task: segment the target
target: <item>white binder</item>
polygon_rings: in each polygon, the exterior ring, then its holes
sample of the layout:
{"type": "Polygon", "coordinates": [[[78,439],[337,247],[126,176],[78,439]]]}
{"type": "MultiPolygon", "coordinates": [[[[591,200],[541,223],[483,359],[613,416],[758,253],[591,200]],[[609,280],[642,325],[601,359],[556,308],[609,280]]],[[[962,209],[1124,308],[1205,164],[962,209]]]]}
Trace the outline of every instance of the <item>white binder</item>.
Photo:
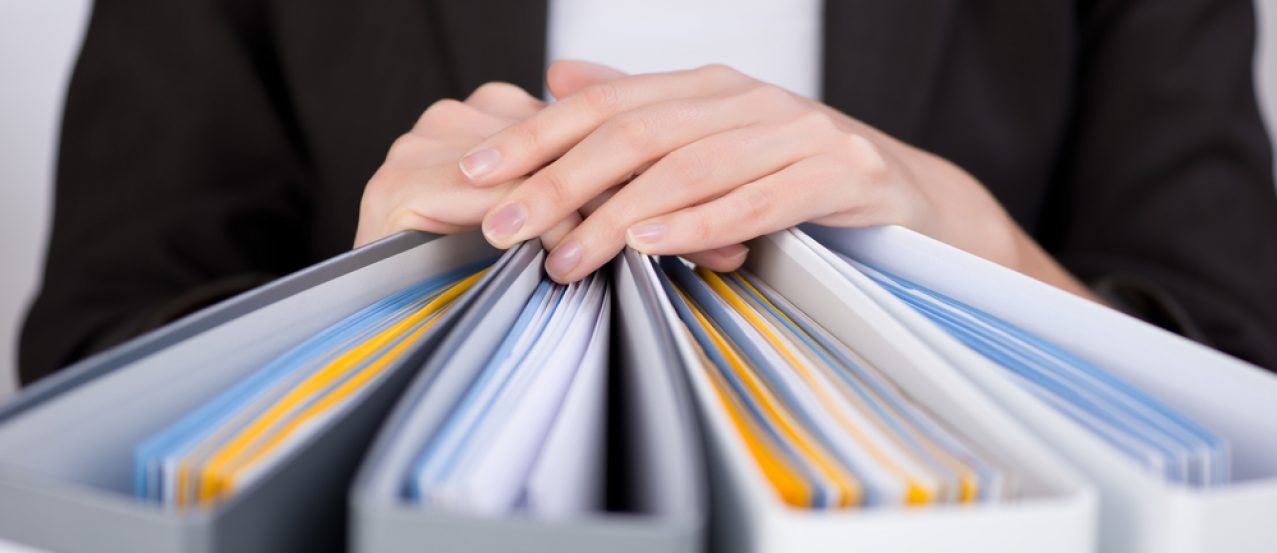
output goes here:
{"type": "MultiPolygon", "coordinates": [[[[1008,463],[1019,479],[1023,497],[1013,502],[965,506],[931,506],[913,509],[884,508],[825,511],[800,510],[786,505],[767,482],[728,418],[703,370],[687,371],[704,424],[713,497],[713,542],[724,551],[776,551],[811,552],[856,550],[918,552],[986,552],[1013,551],[1090,552],[1094,545],[1095,492],[1083,478],[944,360],[932,352],[864,294],[844,281],[806,245],[764,237],[750,243],[751,253],[746,268],[894,380],[909,395],[956,428],[972,444],[1008,463]]],[[[685,367],[698,367],[698,357],[685,332],[675,332],[685,367]]],[[[667,324],[678,329],[681,323],[666,299],[662,303],[667,324]]],[[[649,261],[643,278],[654,281],[656,276],[649,261]]]]}
{"type": "Polygon", "coordinates": [[[1014,385],[1002,370],[964,346],[867,278],[854,279],[859,289],[995,399],[1017,419],[1027,425],[1097,484],[1101,497],[1100,550],[1108,553],[1277,552],[1277,527],[1272,524],[1277,508],[1277,376],[1268,372],[1118,312],[1077,297],[1010,270],[902,228],[833,229],[809,225],[804,228],[812,238],[856,260],[894,274],[985,311],[1052,342],[1100,366],[1228,438],[1233,448],[1232,484],[1219,488],[1199,489],[1165,483],[1149,475],[1108,444],[1014,385]]]}
{"type": "Polygon", "coordinates": [[[543,275],[541,254],[532,262],[496,277],[499,283],[483,291],[432,357],[389,418],[362,467],[351,494],[352,525],[351,550],[360,553],[403,553],[428,549],[443,551],[523,551],[694,552],[703,550],[706,508],[698,433],[669,328],[662,324],[653,290],[635,276],[635,265],[625,258],[616,260],[608,270],[616,300],[612,313],[612,363],[608,378],[614,382],[609,419],[611,451],[607,486],[618,499],[611,508],[575,517],[538,518],[525,514],[491,517],[460,514],[414,504],[403,498],[404,477],[420,445],[420,437],[430,435],[454,406],[480,366],[490,357],[543,275]]]}

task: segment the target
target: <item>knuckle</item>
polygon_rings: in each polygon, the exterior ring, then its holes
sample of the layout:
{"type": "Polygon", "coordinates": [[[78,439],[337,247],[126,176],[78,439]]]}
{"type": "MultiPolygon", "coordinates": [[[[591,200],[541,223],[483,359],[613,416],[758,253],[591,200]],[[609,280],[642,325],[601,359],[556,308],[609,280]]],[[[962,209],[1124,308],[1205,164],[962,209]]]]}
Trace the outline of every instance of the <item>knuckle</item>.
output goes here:
{"type": "Polygon", "coordinates": [[[392,232],[414,228],[420,219],[420,215],[409,209],[401,207],[394,210],[387,219],[387,228],[392,232]]]}
{"type": "Polygon", "coordinates": [[[795,106],[797,99],[794,94],[782,88],[773,85],[765,84],[751,87],[742,94],[747,104],[757,106],[771,108],[790,108],[795,106]]]}
{"type": "Polygon", "coordinates": [[[394,140],[388,150],[386,158],[387,161],[397,160],[406,156],[412,151],[416,149],[416,145],[419,139],[410,133],[402,135],[394,140]]]}
{"type": "Polygon", "coordinates": [[[686,186],[693,185],[705,181],[711,176],[714,164],[708,161],[706,153],[694,148],[682,148],[666,155],[662,161],[665,170],[671,176],[674,181],[686,186]]]}
{"type": "Polygon", "coordinates": [[[464,103],[456,99],[450,98],[445,98],[437,101],[427,108],[426,113],[452,114],[467,109],[464,103]]]}
{"type": "Polygon", "coordinates": [[[386,162],[394,162],[421,154],[429,146],[429,140],[422,136],[414,133],[407,133],[395,139],[388,150],[386,158],[386,162]]]}
{"type": "Polygon", "coordinates": [[[429,214],[421,211],[411,206],[400,206],[393,210],[385,221],[385,231],[387,235],[406,230],[417,230],[440,233],[449,231],[449,225],[440,223],[429,214]]]}
{"type": "Polygon", "coordinates": [[[652,125],[647,117],[631,112],[616,117],[606,124],[609,128],[608,134],[621,144],[630,148],[641,149],[649,143],[653,134],[652,125]]]}
{"type": "MultiPolygon", "coordinates": [[[[538,125],[536,117],[514,125],[497,135],[508,142],[513,150],[522,150],[526,151],[536,149],[542,140],[542,133],[538,125]]],[[[508,147],[504,146],[499,149],[505,150],[508,147]]]]}
{"type": "Polygon", "coordinates": [[[445,120],[455,117],[464,111],[468,109],[464,103],[455,99],[448,98],[439,100],[430,105],[423,113],[418,120],[417,127],[428,127],[439,123],[445,120]]]}
{"type": "Polygon", "coordinates": [[[395,191],[399,189],[400,183],[409,178],[407,170],[391,165],[382,165],[370,179],[365,186],[361,199],[360,210],[369,212],[382,211],[395,195],[395,191]]]}
{"type": "Polygon", "coordinates": [[[366,184],[363,193],[362,201],[366,205],[373,203],[385,194],[391,183],[396,180],[395,176],[397,171],[387,166],[381,166],[374,174],[366,184]]]}
{"type": "Polygon", "coordinates": [[[715,232],[712,224],[707,214],[702,210],[695,210],[689,214],[688,228],[688,232],[694,243],[703,244],[709,242],[714,236],[715,232]]]}
{"type": "Polygon", "coordinates": [[[624,242],[625,232],[633,219],[625,213],[625,209],[605,204],[589,216],[578,228],[578,234],[584,237],[590,237],[606,241],[614,237],[624,242]]]}
{"type": "Polygon", "coordinates": [[[591,109],[600,114],[609,114],[614,112],[621,103],[620,92],[619,88],[614,84],[609,82],[605,82],[589,86],[582,91],[582,98],[585,104],[591,109]]]}
{"type": "Polygon", "coordinates": [[[382,171],[378,171],[369,181],[365,186],[361,198],[359,207],[361,220],[366,218],[377,211],[381,203],[381,199],[384,195],[384,185],[380,184],[379,177],[382,171]]]}
{"type": "Polygon", "coordinates": [[[702,66],[696,69],[696,73],[704,77],[714,80],[721,81],[739,78],[741,74],[730,66],[719,63],[715,63],[702,66]]]}
{"type": "Polygon", "coordinates": [[[570,183],[561,172],[550,167],[541,171],[537,176],[540,181],[537,191],[542,195],[548,204],[558,206],[568,203],[572,198],[570,183]]]}
{"type": "Polygon", "coordinates": [[[797,125],[806,132],[816,137],[829,137],[839,135],[836,122],[828,114],[816,109],[812,109],[798,117],[796,121],[797,125]]]}
{"type": "Polygon", "coordinates": [[[844,156],[831,153],[822,153],[812,157],[810,162],[803,164],[804,171],[803,175],[807,180],[815,182],[848,182],[853,166],[844,156]]]}
{"type": "Polygon", "coordinates": [[[774,201],[773,194],[766,188],[756,187],[742,189],[738,196],[735,208],[736,216],[741,224],[749,226],[765,221],[772,210],[774,201]]]}
{"type": "Polygon", "coordinates": [[[508,82],[496,81],[490,81],[479,86],[472,94],[471,98],[493,99],[520,98],[527,95],[522,88],[508,82]]]}
{"type": "Polygon", "coordinates": [[[865,177],[872,182],[878,182],[884,180],[889,170],[887,161],[880,148],[867,138],[858,134],[846,134],[842,140],[842,151],[857,173],[865,177]]]}

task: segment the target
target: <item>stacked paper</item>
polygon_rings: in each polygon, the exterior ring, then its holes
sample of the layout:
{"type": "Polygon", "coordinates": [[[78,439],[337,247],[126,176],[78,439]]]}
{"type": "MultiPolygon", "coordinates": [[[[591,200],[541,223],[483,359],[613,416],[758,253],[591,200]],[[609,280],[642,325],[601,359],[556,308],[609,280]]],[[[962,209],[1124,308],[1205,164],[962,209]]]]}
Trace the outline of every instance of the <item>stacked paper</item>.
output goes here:
{"type": "Polygon", "coordinates": [[[469,267],[436,276],[377,302],[324,331],[269,364],[201,408],[139,445],[136,452],[136,495],[179,508],[221,500],[257,478],[339,408],[356,397],[394,361],[434,326],[451,301],[471,287],[483,273],[476,267],[469,267]]]}
{"type": "Polygon", "coordinates": [[[425,444],[406,485],[410,498],[424,505],[474,514],[498,515],[518,509],[540,515],[565,516],[601,508],[602,432],[610,301],[605,278],[596,274],[574,285],[558,286],[545,279],[540,285],[493,356],[489,359],[445,423],[432,435],[417,438],[425,444]]]}
{"type": "Polygon", "coordinates": [[[694,274],[672,259],[663,265],[678,284],[662,279],[677,310],[709,360],[704,366],[723,404],[761,469],[787,503],[801,507],[897,506],[999,500],[1005,491],[1006,476],[927,412],[900,393],[894,383],[773,292],[767,295],[764,284],[746,273],[717,275],[701,269],[694,274]]]}

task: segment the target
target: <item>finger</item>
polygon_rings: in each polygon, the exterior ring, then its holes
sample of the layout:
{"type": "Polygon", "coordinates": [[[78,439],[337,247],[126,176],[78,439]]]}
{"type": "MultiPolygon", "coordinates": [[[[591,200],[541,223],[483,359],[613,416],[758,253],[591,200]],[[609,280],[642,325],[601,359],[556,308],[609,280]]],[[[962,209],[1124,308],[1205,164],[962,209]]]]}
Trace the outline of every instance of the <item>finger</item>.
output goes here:
{"type": "Polygon", "coordinates": [[[603,206],[609,200],[624,187],[625,183],[623,183],[604,191],[584,204],[578,212],[584,217],[588,217],[603,206]]]}
{"type": "MultiPolygon", "coordinates": [[[[436,233],[447,234],[472,230],[477,227],[477,214],[482,214],[493,199],[485,197],[488,193],[471,188],[453,186],[449,187],[425,187],[415,188],[415,195],[402,200],[394,205],[386,216],[381,218],[381,228],[373,230],[374,239],[390,235],[403,230],[419,230],[436,233]]],[[[368,233],[361,232],[356,235],[367,237],[368,233]]]]}
{"type": "Polygon", "coordinates": [[[560,244],[564,237],[570,233],[580,224],[582,217],[578,214],[574,212],[554,226],[540,237],[543,246],[547,251],[552,250],[560,244]]]}
{"type": "Polygon", "coordinates": [[[455,152],[465,147],[464,140],[473,140],[473,138],[462,139],[455,136],[448,138],[431,136],[425,131],[413,130],[397,138],[389,147],[381,172],[392,170],[409,170],[446,164],[446,159],[450,156],[455,156],[455,152]]]}
{"type": "Polygon", "coordinates": [[[534,114],[545,106],[544,102],[528,93],[516,85],[504,82],[489,82],[480,86],[466,99],[465,103],[487,113],[509,120],[516,121],[522,120],[534,114]]]}
{"type": "Polygon", "coordinates": [[[453,99],[443,99],[434,103],[421,115],[408,135],[415,135],[463,148],[471,147],[475,142],[499,132],[511,124],[509,119],[489,113],[469,104],[453,99]]]}
{"type": "Polygon", "coordinates": [[[360,245],[403,230],[412,229],[438,233],[452,233],[476,228],[484,215],[492,205],[517,185],[517,181],[489,188],[480,188],[469,185],[452,164],[412,169],[384,165],[367,185],[361,204],[356,240],[360,245]]]}
{"type": "Polygon", "coordinates": [[[716,272],[730,272],[739,269],[747,257],[749,249],[742,244],[735,244],[711,250],[684,255],[684,258],[699,266],[705,267],[716,272]]]}
{"type": "Polygon", "coordinates": [[[460,164],[464,173],[476,184],[488,185],[526,174],[560,156],[605,121],[617,114],[660,101],[717,94],[753,82],[741,74],[723,66],[708,66],[704,68],[676,72],[636,75],[590,85],[540,111],[535,115],[485,140],[460,159],[460,164]]]}
{"type": "Polygon", "coordinates": [[[873,205],[873,199],[857,197],[858,190],[854,182],[840,182],[830,178],[834,164],[822,155],[805,159],[781,171],[739,187],[715,200],[644,221],[630,228],[627,234],[627,244],[639,251],[653,255],[679,255],[743,243],[758,236],[783,229],[857,205],[873,205]]]}
{"type": "Polygon", "coordinates": [[[617,79],[626,76],[624,72],[605,65],[579,60],[561,60],[551,64],[548,70],[546,79],[547,87],[556,98],[562,98],[574,93],[584,87],[595,83],[617,79]]]}
{"type": "Polygon", "coordinates": [[[469,186],[455,175],[441,175],[440,168],[435,167],[408,174],[405,178],[406,182],[419,184],[398,187],[388,200],[401,210],[411,210],[421,212],[442,223],[468,228],[478,228],[484,214],[507,193],[518,184],[517,180],[494,187],[490,190],[469,186]]]}
{"type": "Polygon", "coordinates": [[[615,193],[616,187],[604,192],[594,199],[587,203],[578,211],[570,213],[566,218],[541,235],[540,239],[545,250],[550,251],[556,248],[564,238],[577,228],[585,216],[590,214],[615,193]]]}
{"type": "MultiPolygon", "coordinates": [[[[706,137],[758,122],[790,117],[803,107],[800,100],[761,102],[758,93],[753,90],[724,99],[697,99],[662,102],[620,115],[606,122],[563,156],[532,176],[506,199],[494,214],[506,209],[521,212],[523,220],[519,226],[484,225],[488,240],[500,248],[541,234],[547,228],[607,188],[627,179],[641,166],[676,149],[706,137]]],[[[761,88],[757,90],[789,94],[776,88],[761,88]]]]}
{"type": "MultiPolygon", "coordinates": [[[[565,281],[574,281],[603,265],[626,245],[628,229],[639,222],[716,198],[742,183],[748,183],[771,174],[820,151],[819,129],[805,118],[783,124],[759,124],[716,134],[677,150],[662,158],[628,184],[619,188],[614,197],[592,212],[563,243],[577,243],[583,248],[579,266],[568,268],[565,261],[556,263],[550,275],[565,281]]],[[[517,196],[535,180],[535,176],[510,195],[517,196]]]]}

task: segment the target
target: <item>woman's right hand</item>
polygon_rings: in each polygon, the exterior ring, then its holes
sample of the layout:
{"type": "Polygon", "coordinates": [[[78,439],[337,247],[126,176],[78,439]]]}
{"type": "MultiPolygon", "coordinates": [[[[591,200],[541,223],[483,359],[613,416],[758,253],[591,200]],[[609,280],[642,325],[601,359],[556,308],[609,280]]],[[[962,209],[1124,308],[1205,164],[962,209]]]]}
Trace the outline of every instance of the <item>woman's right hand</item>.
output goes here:
{"type": "MultiPolygon", "coordinates": [[[[361,203],[359,221],[354,246],[358,247],[403,230],[412,229],[438,233],[453,233],[477,228],[487,212],[524,178],[520,178],[491,187],[477,187],[460,172],[457,161],[462,155],[488,137],[539,112],[544,106],[543,102],[514,85],[506,83],[488,83],[480,87],[464,101],[448,99],[436,102],[425,111],[411,130],[397,139],[391,147],[383,164],[366,185],[361,203]]],[[[574,227],[581,219],[575,213],[541,238],[551,245],[574,227]]]]}

